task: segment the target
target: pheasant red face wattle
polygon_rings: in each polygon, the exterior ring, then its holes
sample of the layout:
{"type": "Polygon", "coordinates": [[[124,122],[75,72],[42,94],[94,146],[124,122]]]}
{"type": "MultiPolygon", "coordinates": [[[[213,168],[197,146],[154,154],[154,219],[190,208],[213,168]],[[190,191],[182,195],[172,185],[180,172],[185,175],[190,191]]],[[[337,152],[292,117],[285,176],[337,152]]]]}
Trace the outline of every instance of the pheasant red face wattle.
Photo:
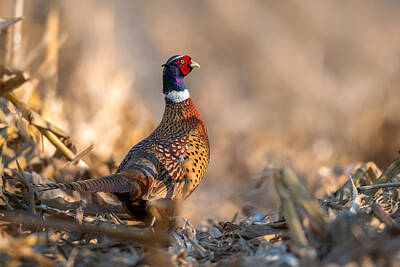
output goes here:
{"type": "Polygon", "coordinates": [[[179,68],[183,76],[185,76],[189,74],[194,67],[199,67],[201,66],[197,63],[191,60],[191,58],[187,55],[184,56],[176,60],[175,63],[179,68]]]}

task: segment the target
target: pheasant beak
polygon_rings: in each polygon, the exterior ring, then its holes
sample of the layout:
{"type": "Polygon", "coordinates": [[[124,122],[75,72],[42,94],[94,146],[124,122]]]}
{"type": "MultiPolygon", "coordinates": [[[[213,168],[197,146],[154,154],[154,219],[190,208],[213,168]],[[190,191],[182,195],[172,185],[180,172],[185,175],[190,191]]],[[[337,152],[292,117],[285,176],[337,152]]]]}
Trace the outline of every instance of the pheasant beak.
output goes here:
{"type": "Polygon", "coordinates": [[[190,67],[192,68],[196,67],[200,68],[200,64],[196,63],[198,62],[192,61],[191,62],[190,67]]]}

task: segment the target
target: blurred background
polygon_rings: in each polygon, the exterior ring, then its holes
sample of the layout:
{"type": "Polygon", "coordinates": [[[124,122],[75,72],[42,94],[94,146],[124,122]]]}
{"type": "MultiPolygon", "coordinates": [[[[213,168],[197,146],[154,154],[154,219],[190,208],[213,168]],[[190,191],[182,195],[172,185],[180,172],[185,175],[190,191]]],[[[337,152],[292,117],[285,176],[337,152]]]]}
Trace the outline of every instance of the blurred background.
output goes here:
{"type": "MultiPolygon", "coordinates": [[[[359,161],[374,161],[381,167],[387,166],[397,155],[400,145],[400,75],[400,1],[309,1],[306,6],[302,1],[109,1],[104,0],[64,1],[37,0],[26,1],[23,10],[21,49],[27,55],[14,61],[15,67],[29,70],[35,79],[18,91],[30,105],[69,134],[79,151],[91,144],[95,146],[88,160],[94,162],[111,162],[114,169],[132,146],[151,132],[161,119],[164,106],[161,78],[161,65],[172,55],[187,54],[202,65],[186,78],[186,84],[207,125],[211,144],[211,163],[202,184],[183,205],[182,214],[197,224],[211,218],[228,220],[245,205],[251,205],[265,212],[277,209],[272,181],[266,180],[259,190],[252,190],[260,182],[253,176],[261,172],[270,162],[290,162],[313,190],[317,190],[322,178],[319,174],[324,167],[346,166],[359,161]],[[30,53],[50,40],[53,45],[43,53],[30,53]],[[46,72],[37,70],[44,57],[51,66],[46,72]],[[32,92],[32,82],[36,89],[32,92]]],[[[13,0],[0,0],[0,16],[6,18],[13,15],[13,0]]],[[[94,170],[99,175],[106,175],[110,171],[104,164],[94,170]]],[[[51,147],[47,146],[44,153],[51,153],[51,147]]]]}

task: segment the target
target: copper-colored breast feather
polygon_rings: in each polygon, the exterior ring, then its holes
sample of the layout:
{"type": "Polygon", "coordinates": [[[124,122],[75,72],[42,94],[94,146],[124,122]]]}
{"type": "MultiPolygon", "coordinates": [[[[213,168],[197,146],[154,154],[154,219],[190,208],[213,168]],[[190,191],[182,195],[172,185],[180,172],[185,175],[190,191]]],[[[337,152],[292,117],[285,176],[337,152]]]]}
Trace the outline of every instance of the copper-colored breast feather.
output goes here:
{"type": "Polygon", "coordinates": [[[157,174],[153,186],[149,192],[145,197],[148,200],[153,200],[161,198],[169,198],[174,199],[183,197],[186,198],[197,186],[200,182],[208,165],[209,159],[209,147],[206,129],[198,111],[191,99],[178,104],[167,103],[166,110],[162,121],[159,126],[150,137],[155,140],[155,154],[158,161],[157,168],[157,174]]]}

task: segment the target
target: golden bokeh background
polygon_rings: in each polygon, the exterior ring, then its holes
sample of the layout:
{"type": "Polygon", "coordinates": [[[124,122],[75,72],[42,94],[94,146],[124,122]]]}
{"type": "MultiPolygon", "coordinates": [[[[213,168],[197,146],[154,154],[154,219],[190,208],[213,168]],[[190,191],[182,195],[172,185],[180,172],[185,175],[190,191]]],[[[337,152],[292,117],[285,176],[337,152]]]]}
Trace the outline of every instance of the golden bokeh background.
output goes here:
{"type": "MultiPolygon", "coordinates": [[[[207,125],[211,144],[211,163],[203,182],[185,204],[182,213],[197,224],[210,217],[229,219],[247,203],[265,211],[276,209],[275,199],[272,181],[267,181],[262,190],[254,194],[247,194],[255,183],[251,176],[262,171],[270,161],[290,161],[314,190],[322,182],[315,178],[323,166],[345,166],[358,161],[375,161],[381,168],[389,164],[400,148],[400,78],[400,3],[396,1],[262,1],[114,1],[74,0],[64,1],[37,0],[25,2],[22,29],[22,50],[30,51],[55,34],[58,48],[55,70],[38,78],[38,94],[44,103],[37,108],[44,116],[69,133],[79,151],[94,143],[91,160],[120,162],[132,145],[148,135],[161,119],[164,103],[162,93],[161,66],[171,55],[188,54],[202,66],[186,78],[186,84],[207,125]]],[[[15,64],[19,67],[27,66],[27,70],[34,73],[40,57],[29,61],[29,52],[15,64]]],[[[1,0],[0,5],[0,17],[12,17],[11,0],[1,0]]],[[[27,102],[35,103],[32,92],[24,94],[27,102]]],[[[108,169],[97,169],[99,175],[107,175],[108,169]]]]}

